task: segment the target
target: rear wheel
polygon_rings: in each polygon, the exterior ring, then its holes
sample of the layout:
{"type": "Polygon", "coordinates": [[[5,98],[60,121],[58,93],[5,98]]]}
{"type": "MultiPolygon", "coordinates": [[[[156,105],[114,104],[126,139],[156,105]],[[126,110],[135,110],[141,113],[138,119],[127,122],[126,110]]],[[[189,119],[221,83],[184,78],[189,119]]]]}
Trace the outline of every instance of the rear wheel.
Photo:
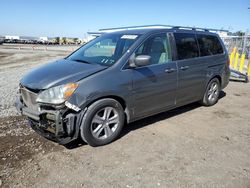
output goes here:
{"type": "Polygon", "coordinates": [[[217,78],[213,78],[208,84],[202,100],[201,103],[202,105],[207,106],[211,106],[217,103],[221,89],[219,80],[217,78]]]}
{"type": "Polygon", "coordinates": [[[115,140],[119,135],[121,131],[124,124],[124,111],[120,103],[117,101],[113,99],[102,99],[100,100],[95,102],[90,106],[89,107],[83,119],[81,126],[81,135],[82,139],[90,145],[93,146],[99,146],[107,144],[115,140]]]}

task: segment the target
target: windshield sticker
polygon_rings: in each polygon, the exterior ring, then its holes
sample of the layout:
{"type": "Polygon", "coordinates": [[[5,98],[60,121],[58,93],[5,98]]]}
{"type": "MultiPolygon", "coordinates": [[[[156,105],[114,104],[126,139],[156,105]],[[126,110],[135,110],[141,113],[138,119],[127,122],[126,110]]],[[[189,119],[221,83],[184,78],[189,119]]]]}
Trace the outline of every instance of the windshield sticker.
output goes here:
{"type": "Polygon", "coordinates": [[[120,38],[123,39],[135,39],[139,36],[137,35],[124,35],[120,38]]]}

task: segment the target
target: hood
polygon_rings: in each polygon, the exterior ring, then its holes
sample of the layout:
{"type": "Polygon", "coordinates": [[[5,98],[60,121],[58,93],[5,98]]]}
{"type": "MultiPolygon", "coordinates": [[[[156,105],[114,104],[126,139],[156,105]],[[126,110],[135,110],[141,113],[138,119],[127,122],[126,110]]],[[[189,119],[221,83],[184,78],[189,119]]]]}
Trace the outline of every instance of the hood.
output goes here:
{"type": "Polygon", "coordinates": [[[31,89],[39,89],[37,90],[45,89],[63,84],[65,84],[71,82],[75,82],[102,70],[108,68],[97,64],[88,64],[69,60],[63,59],[42,66],[30,72],[26,75],[20,81],[22,85],[31,89]]]}

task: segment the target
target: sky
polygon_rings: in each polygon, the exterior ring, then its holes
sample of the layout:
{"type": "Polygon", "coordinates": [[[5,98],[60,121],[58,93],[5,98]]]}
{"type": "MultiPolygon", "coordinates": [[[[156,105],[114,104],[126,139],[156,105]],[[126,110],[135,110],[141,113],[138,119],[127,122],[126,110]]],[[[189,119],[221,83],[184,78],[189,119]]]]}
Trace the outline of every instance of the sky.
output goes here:
{"type": "Polygon", "coordinates": [[[240,30],[245,31],[250,28],[250,4],[250,0],[160,0],[126,0],[122,1],[116,0],[0,0],[0,35],[36,36],[63,37],[84,37],[85,33],[89,31],[96,31],[101,28],[156,24],[175,25],[203,27],[221,29],[228,29],[231,31],[236,31],[240,30]]]}

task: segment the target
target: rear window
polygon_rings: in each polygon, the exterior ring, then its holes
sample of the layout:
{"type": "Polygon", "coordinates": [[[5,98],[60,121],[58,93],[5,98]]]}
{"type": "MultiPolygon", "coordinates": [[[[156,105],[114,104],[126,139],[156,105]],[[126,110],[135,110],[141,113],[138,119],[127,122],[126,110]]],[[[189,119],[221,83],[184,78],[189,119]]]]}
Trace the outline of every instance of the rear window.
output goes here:
{"type": "Polygon", "coordinates": [[[195,34],[183,33],[174,33],[175,40],[176,42],[177,52],[178,58],[179,60],[192,58],[200,56],[199,55],[199,53],[196,39],[195,34]]]}
{"type": "Polygon", "coordinates": [[[207,56],[212,55],[221,54],[223,53],[223,49],[221,44],[219,40],[216,36],[207,35],[197,34],[198,41],[200,50],[200,55],[203,56],[207,56]]]}

